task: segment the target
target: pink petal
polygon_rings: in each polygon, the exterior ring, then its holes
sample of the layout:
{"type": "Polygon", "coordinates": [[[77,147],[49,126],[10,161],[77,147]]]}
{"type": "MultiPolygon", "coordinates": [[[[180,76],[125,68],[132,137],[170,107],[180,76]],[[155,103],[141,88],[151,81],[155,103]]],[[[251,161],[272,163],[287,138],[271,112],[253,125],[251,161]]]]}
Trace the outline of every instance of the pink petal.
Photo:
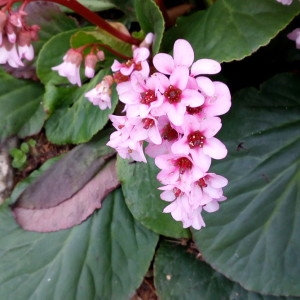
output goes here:
{"type": "Polygon", "coordinates": [[[163,73],[169,75],[171,74],[175,67],[174,61],[172,56],[168,54],[162,53],[158,53],[160,54],[156,54],[153,59],[153,64],[154,66],[158,71],[163,73]]]}
{"type": "Polygon", "coordinates": [[[203,74],[214,74],[219,73],[221,69],[221,65],[216,61],[211,59],[199,59],[192,65],[191,70],[191,75],[194,76],[200,75],[203,74]]]}
{"type": "Polygon", "coordinates": [[[174,61],[176,66],[185,66],[189,68],[192,64],[194,60],[194,52],[192,47],[188,41],[182,39],[178,39],[174,44],[173,53],[174,61]]]}
{"type": "Polygon", "coordinates": [[[207,96],[213,96],[215,93],[215,88],[213,83],[208,77],[200,76],[196,78],[196,79],[198,86],[199,90],[207,96]]]}
{"type": "Polygon", "coordinates": [[[231,96],[230,92],[228,88],[224,83],[215,81],[214,83],[213,81],[215,88],[215,95],[212,97],[206,99],[205,102],[203,109],[203,113],[207,114],[209,116],[217,116],[227,113],[231,106],[231,96]]]}
{"type": "Polygon", "coordinates": [[[188,82],[189,76],[189,70],[187,67],[183,66],[178,66],[180,67],[175,67],[175,68],[170,76],[170,84],[182,90],[184,90],[186,87],[188,82]]]}
{"type": "Polygon", "coordinates": [[[211,157],[215,159],[223,159],[227,154],[227,150],[224,144],[216,138],[212,137],[212,138],[206,140],[204,145],[203,148],[203,152],[211,157]]]}
{"type": "Polygon", "coordinates": [[[191,89],[184,89],[182,93],[182,102],[183,102],[185,106],[196,107],[200,106],[204,103],[205,99],[204,97],[199,91],[191,89]]]}

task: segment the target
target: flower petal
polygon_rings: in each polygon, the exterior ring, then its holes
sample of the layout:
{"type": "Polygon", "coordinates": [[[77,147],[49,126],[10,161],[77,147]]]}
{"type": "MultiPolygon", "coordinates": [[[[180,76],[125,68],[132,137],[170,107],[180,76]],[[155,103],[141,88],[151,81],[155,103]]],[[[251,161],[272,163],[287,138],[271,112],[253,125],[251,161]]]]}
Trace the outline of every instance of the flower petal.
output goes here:
{"type": "Polygon", "coordinates": [[[158,53],[160,54],[156,54],[153,59],[153,64],[154,66],[158,71],[163,73],[169,75],[171,74],[175,67],[174,61],[172,56],[168,54],[162,53],[158,53]]]}
{"type": "Polygon", "coordinates": [[[192,76],[196,76],[202,74],[215,74],[220,72],[221,68],[221,67],[220,63],[214,60],[210,59],[199,59],[192,65],[191,70],[191,74],[192,76]]]}
{"type": "Polygon", "coordinates": [[[173,54],[175,65],[176,66],[185,66],[189,68],[192,64],[194,60],[194,52],[192,47],[188,41],[181,39],[179,39],[174,43],[173,54]]]}

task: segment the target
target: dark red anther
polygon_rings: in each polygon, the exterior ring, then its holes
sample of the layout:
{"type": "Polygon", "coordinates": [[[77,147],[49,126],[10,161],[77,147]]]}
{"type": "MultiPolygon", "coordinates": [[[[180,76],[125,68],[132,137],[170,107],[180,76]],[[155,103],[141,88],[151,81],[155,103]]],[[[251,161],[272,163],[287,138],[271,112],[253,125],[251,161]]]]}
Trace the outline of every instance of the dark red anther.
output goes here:
{"type": "Polygon", "coordinates": [[[193,148],[198,147],[202,148],[204,144],[206,137],[202,135],[200,131],[197,131],[190,133],[187,137],[188,144],[190,148],[193,148]]]}
{"type": "Polygon", "coordinates": [[[170,123],[168,124],[163,128],[162,133],[162,138],[165,140],[172,141],[178,138],[178,134],[176,130],[175,129],[171,127],[170,123]]]}
{"type": "Polygon", "coordinates": [[[157,100],[157,98],[154,91],[152,90],[148,90],[140,94],[141,99],[140,102],[140,103],[149,105],[152,102],[157,100]]]}
{"type": "Polygon", "coordinates": [[[171,104],[180,102],[181,98],[182,91],[179,89],[171,85],[170,85],[166,91],[165,90],[164,95],[171,104]]]}
{"type": "Polygon", "coordinates": [[[154,120],[150,118],[144,118],[142,121],[144,125],[143,126],[144,129],[148,129],[154,126],[155,124],[154,120]]]}
{"type": "Polygon", "coordinates": [[[179,173],[182,174],[187,170],[192,168],[193,164],[192,163],[189,159],[185,157],[180,157],[182,158],[177,159],[175,163],[175,167],[176,165],[179,169],[179,173]]]}

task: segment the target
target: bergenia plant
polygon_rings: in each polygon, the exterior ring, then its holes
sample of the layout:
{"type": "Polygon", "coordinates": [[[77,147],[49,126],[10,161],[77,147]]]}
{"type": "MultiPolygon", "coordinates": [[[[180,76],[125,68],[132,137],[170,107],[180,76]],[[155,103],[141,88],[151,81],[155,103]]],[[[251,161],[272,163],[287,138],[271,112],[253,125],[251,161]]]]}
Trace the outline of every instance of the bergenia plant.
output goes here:
{"type": "MultiPolygon", "coordinates": [[[[5,154],[30,140],[35,142],[26,151],[23,167],[12,171],[13,185],[0,181],[0,192],[6,196],[0,208],[0,294],[3,299],[249,299],[298,299],[300,292],[299,278],[300,270],[300,239],[296,229],[300,227],[299,167],[300,159],[300,90],[299,63],[300,34],[299,23],[300,1],[266,0],[211,0],[175,2],[159,0],[94,1],[80,0],[0,0],[0,132],[1,152],[5,154]]],[[[8,174],[12,168],[0,160],[0,174],[8,174]]]]}

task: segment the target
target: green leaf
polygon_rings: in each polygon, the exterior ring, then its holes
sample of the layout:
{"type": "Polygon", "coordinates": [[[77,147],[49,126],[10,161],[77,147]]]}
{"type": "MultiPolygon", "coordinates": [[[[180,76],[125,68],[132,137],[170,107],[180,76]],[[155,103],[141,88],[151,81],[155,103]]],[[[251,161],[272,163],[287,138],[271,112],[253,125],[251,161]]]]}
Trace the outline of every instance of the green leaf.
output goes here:
{"type": "MultiPolygon", "coordinates": [[[[178,245],[163,241],[160,245],[155,257],[154,268],[154,274],[156,290],[160,300],[186,300],[208,300],[217,299],[252,300],[283,300],[287,298],[283,297],[267,296],[247,291],[236,283],[231,281],[214,270],[204,262],[196,258],[192,248],[178,245]]],[[[288,298],[291,300],[296,298],[288,298]]]]}
{"type": "Polygon", "coordinates": [[[12,135],[19,135],[24,136],[36,133],[40,130],[44,122],[45,114],[41,108],[41,98],[44,91],[43,86],[37,83],[13,78],[9,76],[5,76],[1,78],[0,93],[0,141],[12,135]]]}
{"type": "Polygon", "coordinates": [[[47,137],[50,141],[56,144],[76,144],[89,141],[94,135],[106,125],[109,116],[114,110],[118,102],[118,98],[115,89],[112,90],[112,105],[111,109],[101,110],[88,101],[84,94],[95,87],[100,82],[104,76],[108,74],[108,70],[101,70],[91,81],[80,88],[71,88],[69,92],[66,88],[58,88],[54,92],[51,88],[51,94],[54,98],[47,105],[52,108],[58,106],[57,102],[61,103],[61,107],[56,107],[56,109],[47,121],[45,125],[47,137]]]}
{"type": "Polygon", "coordinates": [[[151,32],[155,34],[155,40],[152,47],[153,54],[155,54],[159,51],[164,31],[164,19],[161,12],[159,8],[155,3],[155,2],[151,0],[147,1],[139,0],[135,0],[135,8],[137,16],[138,21],[141,27],[145,34],[151,32]]]}
{"type": "Polygon", "coordinates": [[[117,172],[122,185],[122,189],[124,194],[126,203],[133,216],[146,227],[159,234],[176,238],[189,237],[190,231],[182,228],[182,224],[176,221],[168,214],[161,213],[166,205],[164,201],[160,199],[161,191],[157,190],[160,185],[156,178],[158,171],[152,159],[148,158],[148,163],[133,163],[128,160],[125,160],[118,157],[117,164],[117,172]]]}
{"type": "Polygon", "coordinates": [[[220,136],[229,149],[229,155],[225,160],[215,163],[214,171],[229,178],[229,186],[224,190],[228,200],[223,203],[219,211],[205,216],[207,228],[194,233],[195,240],[206,261],[226,276],[238,282],[246,289],[266,294],[290,296],[300,296],[299,276],[300,272],[300,262],[298,258],[300,251],[300,237],[298,233],[300,226],[300,151],[300,77],[283,74],[273,78],[261,86],[259,91],[253,88],[243,90],[234,96],[232,110],[224,119],[224,124],[220,136]]]}
{"type": "MultiPolygon", "coordinates": [[[[130,57],[132,56],[132,49],[130,44],[125,43],[121,41],[117,38],[110,34],[100,28],[91,28],[90,30],[84,31],[80,31],[75,34],[71,37],[71,45],[74,49],[84,45],[91,44],[103,44],[109,47],[113,50],[115,50],[124,55],[130,57]]],[[[111,53],[113,52],[108,51],[106,47],[98,47],[105,52],[105,59],[104,63],[110,67],[113,62],[113,59],[117,57],[111,53]]]]}
{"type": "Polygon", "coordinates": [[[153,256],[158,236],[143,227],[133,219],[126,206],[120,189],[110,194],[104,202],[102,209],[95,213],[86,221],[80,225],[68,230],[45,234],[23,231],[16,225],[7,207],[3,204],[0,208],[0,294],[3,299],[27,300],[40,299],[63,299],[67,300],[82,299],[88,300],[97,299],[129,299],[141,282],[149,266],[153,256]]]}
{"type": "Polygon", "coordinates": [[[253,0],[249,1],[231,0],[219,0],[206,11],[199,11],[189,16],[180,18],[177,25],[166,33],[163,43],[163,49],[168,52],[172,49],[176,38],[180,38],[187,39],[192,45],[194,49],[196,58],[211,58],[221,62],[228,62],[234,60],[239,60],[249,55],[262,46],[266,45],[283,29],[287,26],[290,22],[300,11],[300,5],[299,1],[293,1],[293,4],[289,6],[283,5],[273,0],[253,0]]]}

